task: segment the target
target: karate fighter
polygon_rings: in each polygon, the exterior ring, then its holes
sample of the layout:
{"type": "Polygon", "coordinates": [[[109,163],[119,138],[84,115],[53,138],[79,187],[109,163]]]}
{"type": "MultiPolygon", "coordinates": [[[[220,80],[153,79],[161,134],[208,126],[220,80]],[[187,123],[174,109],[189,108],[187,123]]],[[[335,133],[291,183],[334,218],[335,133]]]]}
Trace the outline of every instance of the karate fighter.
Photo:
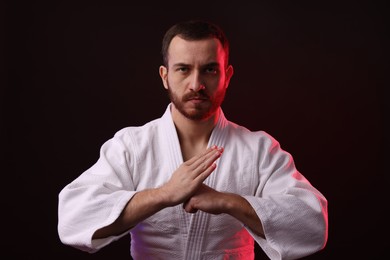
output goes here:
{"type": "Polygon", "coordinates": [[[102,145],[99,157],[95,164],[62,189],[59,195],[58,214],[58,232],[62,243],[92,253],[131,232],[131,258],[136,259],[255,259],[254,245],[255,241],[270,259],[295,259],[310,255],[324,248],[327,241],[327,200],[295,167],[292,156],[281,148],[277,140],[264,131],[253,131],[227,120],[221,108],[229,82],[233,74],[233,68],[229,63],[229,44],[223,31],[217,25],[203,21],[189,21],[176,24],[167,31],[162,42],[163,65],[159,69],[163,85],[171,98],[162,117],[140,126],[123,128],[102,145]]]}

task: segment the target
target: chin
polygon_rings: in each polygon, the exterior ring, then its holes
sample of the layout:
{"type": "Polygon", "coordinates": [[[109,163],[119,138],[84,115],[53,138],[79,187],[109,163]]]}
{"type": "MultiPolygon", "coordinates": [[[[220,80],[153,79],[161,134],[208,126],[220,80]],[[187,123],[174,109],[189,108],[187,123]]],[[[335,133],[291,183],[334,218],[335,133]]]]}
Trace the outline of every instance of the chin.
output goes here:
{"type": "Polygon", "coordinates": [[[214,113],[213,112],[209,110],[205,111],[195,110],[197,111],[186,111],[188,112],[183,115],[190,119],[197,121],[201,121],[209,119],[214,113]]]}

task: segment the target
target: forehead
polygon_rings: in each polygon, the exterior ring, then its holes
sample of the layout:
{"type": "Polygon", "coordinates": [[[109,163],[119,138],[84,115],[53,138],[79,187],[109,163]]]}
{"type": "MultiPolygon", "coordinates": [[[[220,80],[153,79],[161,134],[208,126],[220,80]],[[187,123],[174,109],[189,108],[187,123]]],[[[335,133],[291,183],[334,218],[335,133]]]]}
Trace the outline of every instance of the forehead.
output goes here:
{"type": "Polygon", "coordinates": [[[223,67],[224,63],[225,53],[222,45],[219,40],[215,38],[211,38],[199,40],[186,40],[176,35],[172,40],[169,46],[168,51],[168,56],[169,64],[183,63],[188,64],[204,64],[214,62],[220,63],[223,67]]]}

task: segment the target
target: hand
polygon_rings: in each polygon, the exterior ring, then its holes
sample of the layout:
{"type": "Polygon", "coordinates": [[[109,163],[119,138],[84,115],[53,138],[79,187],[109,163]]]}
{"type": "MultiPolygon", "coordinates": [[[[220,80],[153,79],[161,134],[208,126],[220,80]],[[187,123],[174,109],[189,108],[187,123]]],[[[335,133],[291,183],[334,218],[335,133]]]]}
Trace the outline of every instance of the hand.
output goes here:
{"type": "Polygon", "coordinates": [[[225,199],[229,199],[226,197],[229,195],[217,191],[204,184],[202,184],[193,196],[187,201],[183,205],[186,212],[190,213],[194,213],[200,210],[212,214],[220,214],[225,212],[225,199]]]}
{"type": "Polygon", "coordinates": [[[194,157],[180,165],[180,166],[173,174],[169,181],[160,188],[162,195],[168,206],[172,206],[177,205],[186,201],[195,193],[202,184],[205,179],[213,172],[216,167],[215,161],[221,156],[223,149],[213,146],[204,151],[204,152],[194,157]]]}

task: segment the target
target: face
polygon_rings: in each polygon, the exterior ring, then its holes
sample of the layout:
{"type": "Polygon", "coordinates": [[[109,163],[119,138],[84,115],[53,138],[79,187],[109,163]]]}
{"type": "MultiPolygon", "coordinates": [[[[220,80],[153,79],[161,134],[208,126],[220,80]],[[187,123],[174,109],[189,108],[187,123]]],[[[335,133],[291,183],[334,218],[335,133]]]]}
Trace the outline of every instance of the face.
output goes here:
{"type": "Polygon", "coordinates": [[[231,66],[226,67],[225,62],[225,53],[220,42],[215,38],[193,41],[188,41],[176,36],[171,41],[168,52],[169,53],[168,68],[160,66],[160,75],[163,81],[164,86],[167,90],[171,101],[176,109],[187,118],[193,120],[205,120],[213,116],[223,102],[225,95],[233,70],[231,66]]]}

